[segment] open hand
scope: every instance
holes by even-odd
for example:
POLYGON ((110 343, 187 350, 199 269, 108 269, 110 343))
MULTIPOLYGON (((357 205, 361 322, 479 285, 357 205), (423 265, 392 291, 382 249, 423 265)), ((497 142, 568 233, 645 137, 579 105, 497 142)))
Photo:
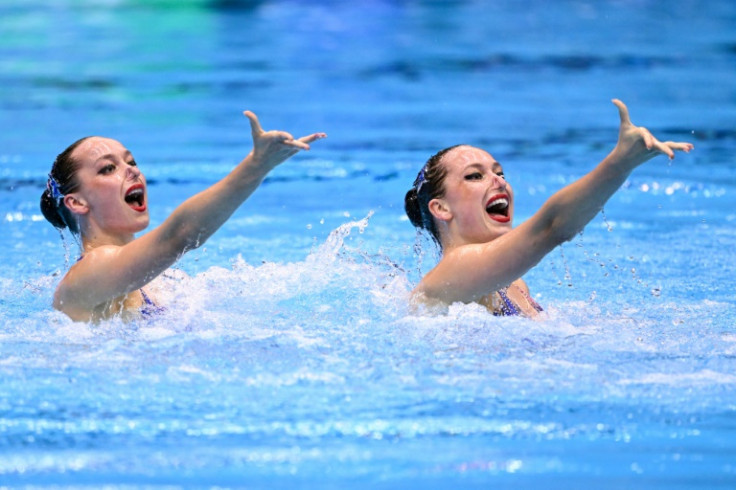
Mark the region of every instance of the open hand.
POLYGON ((666 154, 671 160, 675 156, 674 151, 680 151, 688 152, 693 149, 693 145, 685 142, 674 142, 670 141, 662 142, 658 140, 644 127, 638 127, 632 124, 626 105, 621 101, 613 98, 612 102, 618 107, 620 119, 619 139, 615 151, 620 152, 622 157, 633 166, 641 164, 659 154, 666 154))
POLYGON ((301 150, 310 150, 309 144, 315 141, 326 137, 326 133, 315 133, 296 139, 289 133, 282 131, 264 131, 261 126, 257 117, 252 111, 244 111, 244 115, 250 120, 253 140, 253 157, 255 161, 262 165, 272 168, 283 162, 301 150))

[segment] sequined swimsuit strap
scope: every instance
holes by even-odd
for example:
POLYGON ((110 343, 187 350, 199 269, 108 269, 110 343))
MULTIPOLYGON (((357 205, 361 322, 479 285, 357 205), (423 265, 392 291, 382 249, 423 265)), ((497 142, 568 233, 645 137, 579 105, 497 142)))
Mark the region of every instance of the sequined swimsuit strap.
POLYGON ((507 289, 506 288, 498 290, 498 294, 502 301, 501 308, 501 314, 505 316, 519 315, 520 313, 519 309, 516 306, 508 297, 506 293, 507 289))
POLYGON ((148 296, 142 288, 139 290, 142 296, 144 303, 140 308, 140 312, 142 316, 148 318, 166 311, 166 308, 158 305, 153 301, 148 296))
POLYGON ((155 307, 156 305, 148 296, 142 288, 139 290, 141 294, 145 304, 149 306, 153 306, 155 307))

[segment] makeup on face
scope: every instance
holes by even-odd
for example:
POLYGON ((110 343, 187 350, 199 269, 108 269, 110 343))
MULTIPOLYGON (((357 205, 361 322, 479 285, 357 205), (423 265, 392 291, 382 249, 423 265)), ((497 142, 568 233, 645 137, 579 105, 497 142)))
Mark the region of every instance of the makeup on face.
POLYGON ((510 221, 509 208, 510 199, 508 194, 503 193, 497 194, 491 197, 486 204, 486 211, 490 218, 501 223, 505 223, 510 221))
POLYGON ((445 197, 453 213, 454 228, 459 235, 452 240, 457 243, 466 242, 478 243, 494 239, 510 229, 513 216, 513 192, 511 186, 505 179, 502 166, 489 153, 477 148, 465 146, 456 149, 449 153, 445 162, 449 174, 446 180, 445 197))
POLYGON ((80 153, 78 157, 82 165, 80 169, 81 191, 94 211, 94 220, 100 226, 112 230, 138 231, 148 225, 146 181, 131 153, 119 141, 94 136, 87 144, 79 147, 80 153))

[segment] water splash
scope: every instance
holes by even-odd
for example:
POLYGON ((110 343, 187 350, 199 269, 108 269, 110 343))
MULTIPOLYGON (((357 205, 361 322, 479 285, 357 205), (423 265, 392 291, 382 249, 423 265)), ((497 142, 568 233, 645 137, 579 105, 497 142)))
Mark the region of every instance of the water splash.
MULTIPOLYGON (((173 268, 155 283, 169 310, 151 321, 127 323, 114 319, 95 325, 73 323, 48 307, 58 276, 49 275, 30 280, 19 290, 15 280, 0 281, 1 297, 25 306, 10 307, 0 337, 0 405, 6 415, 1 421, 6 441, 29 441, 37 448, 90 447, 122 438, 137 447, 155 439, 168 453, 164 468, 175 460, 191 466, 203 458, 211 466, 219 464, 214 454, 192 454, 179 448, 194 440, 240 443, 238 460, 230 456, 223 468, 265 460, 316 468, 345 455, 345 444, 364 455, 366 441, 400 442, 402 451, 436 437, 453 441, 469 437, 501 444, 522 439, 553 441, 613 439, 629 440, 640 432, 626 414, 650 414, 654 422, 662 411, 686 418, 709 407, 721 406, 736 385, 731 367, 736 354, 730 305, 714 302, 682 305, 668 302, 619 308, 606 297, 596 303, 563 301, 545 305, 547 313, 539 320, 495 317, 479 305, 452 304, 442 315, 410 311, 408 303, 413 268, 384 253, 369 253, 361 240, 370 230, 369 217, 339 226, 301 262, 252 264, 237 256, 228 267, 214 267, 193 277, 173 268), (261 440, 276 441, 274 448, 256 446, 261 440), (323 449, 340 445, 340 455, 323 449)), ((97 448, 92 452, 81 451, 74 458, 42 454, 36 459, 17 456, 0 463, 0 475, 28 472, 117 469, 114 450, 97 448)), ((469 453, 463 467, 518 468, 518 463, 476 462, 469 453)), ((126 470, 150 468, 151 461, 126 457, 126 470)), ((666 432, 681 438, 683 422, 666 432)))

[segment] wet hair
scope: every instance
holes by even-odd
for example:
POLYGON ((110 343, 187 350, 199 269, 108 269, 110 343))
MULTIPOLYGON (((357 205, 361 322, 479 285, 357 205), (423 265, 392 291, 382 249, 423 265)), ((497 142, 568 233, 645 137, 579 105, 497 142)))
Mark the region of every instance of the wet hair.
POLYGON ((89 137, 85 137, 76 141, 57 156, 52 166, 46 188, 40 198, 40 208, 45 218, 56 228, 62 230, 68 227, 73 234, 80 234, 76 218, 66 207, 63 201, 64 195, 78 191, 79 185, 76 175, 81 164, 70 156, 78 146, 89 137))
POLYGON ((416 227, 428 231, 436 243, 441 247, 439 232, 435 223, 434 218, 429 209, 429 202, 434 199, 443 197, 445 192, 444 183, 447 173, 446 167, 440 163, 446 153, 462 145, 453 145, 438 152, 429 158, 417 176, 412 187, 405 195, 405 211, 411 222, 416 227))

